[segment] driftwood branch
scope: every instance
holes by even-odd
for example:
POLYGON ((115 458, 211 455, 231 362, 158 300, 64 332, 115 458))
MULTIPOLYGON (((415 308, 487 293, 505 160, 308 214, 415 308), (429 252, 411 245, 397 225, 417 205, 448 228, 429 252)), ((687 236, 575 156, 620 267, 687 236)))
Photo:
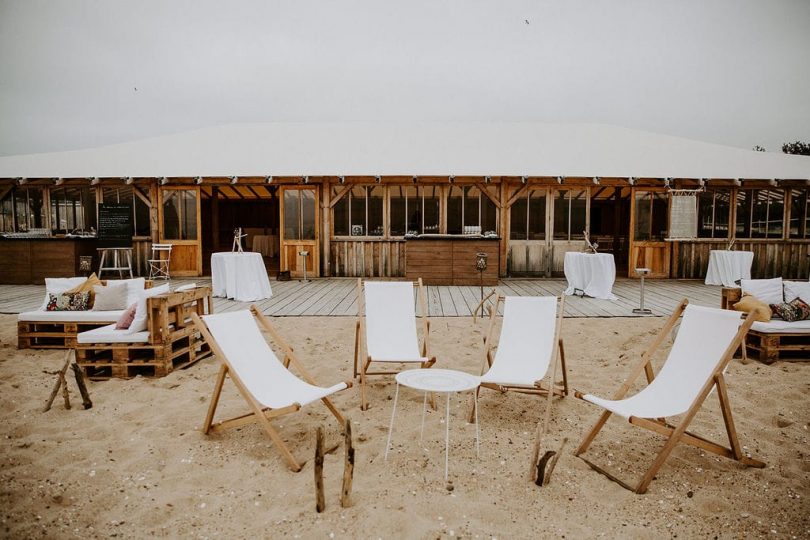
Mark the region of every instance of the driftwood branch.
POLYGON ((74 361, 71 366, 72 370, 73 370, 75 379, 82 398, 82 404, 85 410, 91 408, 93 404, 90 398, 86 385, 83 372, 77 363, 74 361))
POLYGON ((67 386, 65 380, 65 374, 70 364, 70 356, 73 351, 68 350, 65 357, 64 363, 60 371, 56 372, 57 379, 49 397, 43 410, 43 412, 49 411, 55 399, 59 392, 60 387, 64 386, 64 393, 67 408, 70 408, 69 399, 67 396, 67 386))
POLYGON ((355 461, 355 450, 353 446, 351 430, 351 422, 349 418, 346 418, 344 429, 345 431, 345 455, 344 470, 340 501, 343 508, 352 506, 351 496, 353 477, 353 473, 355 461))

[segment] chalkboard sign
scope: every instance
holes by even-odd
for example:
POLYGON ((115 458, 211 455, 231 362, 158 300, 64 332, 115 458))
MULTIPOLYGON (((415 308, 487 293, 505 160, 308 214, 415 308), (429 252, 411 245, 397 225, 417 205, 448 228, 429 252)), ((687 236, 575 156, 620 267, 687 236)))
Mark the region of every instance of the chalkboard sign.
POLYGON ((132 247, 133 224, 132 221, 132 207, 128 204, 99 204, 97 248, 127 248, 132 247))

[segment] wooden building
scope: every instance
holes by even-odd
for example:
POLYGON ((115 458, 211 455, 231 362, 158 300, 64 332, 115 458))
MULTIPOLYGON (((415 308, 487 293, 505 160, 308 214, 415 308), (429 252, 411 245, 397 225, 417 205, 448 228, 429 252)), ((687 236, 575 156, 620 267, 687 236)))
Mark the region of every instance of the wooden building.
POLYGON ((173 276, 207 275, 211 252, 230 249, 234 227, 271 238, 275 244, 266 258, 268 271, 289 270, 294 277, 303 274, 304 263, 310 276, 422 277, 436 283, 477 283, 476 253, 487 253, 487 282, 505 276, 548 276, 561 274, 564 253, 583 250, 585 231, 602 251, 614 253, 618 275, 634 276, 633 268, 646 265, 659 278, 703 278, 711 249, 745 249, 755 251, 753 276, 807 278, 810 273, 810 158, 742 150, 612 127, 521 124, 380 125, 372 124, 259 124, 230 126, 100 148, 47 154, 0 157, 0 233, 21 238, 0 238, 0 283, 37 282, 46 276, 76 273, 75 256, 95 249, 87 241, 63 237, 69 233, 97 228, 97 204, 113 201, 132 205, 136 270, 143 274, 152 242, 171 243, 173 276), (672 189, 694 191, 698 225, 695 239, 670 239, 672 189), (65 246, 62 265, 52 262, 55 242, 65 246))

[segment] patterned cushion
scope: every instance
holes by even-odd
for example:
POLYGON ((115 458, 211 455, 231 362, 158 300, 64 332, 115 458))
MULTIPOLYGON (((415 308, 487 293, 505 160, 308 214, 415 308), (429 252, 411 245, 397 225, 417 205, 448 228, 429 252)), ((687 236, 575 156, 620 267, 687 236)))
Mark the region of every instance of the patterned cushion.
POLYGON ((797 298, 788 303, 776 304, 771 304, 771 309, 774 315, 787 322, 792 322, 810 319, 810 306, 800 298, 797 298))
POLYGON ((59 293, 57 294, 49 293, 49 299, 46 307, 46 311, 85 311, 88 309, 90 300, 90 292, 80 292, 78 293, 59 293))
POLYGON ((95 298, 95 294, 93 290, 93 286, 99 286, 103 285, 94 272, 84 282, 64 292, 70 293, 89 292, 90 294, 90 301, 88 309, 92 308, 95 298))

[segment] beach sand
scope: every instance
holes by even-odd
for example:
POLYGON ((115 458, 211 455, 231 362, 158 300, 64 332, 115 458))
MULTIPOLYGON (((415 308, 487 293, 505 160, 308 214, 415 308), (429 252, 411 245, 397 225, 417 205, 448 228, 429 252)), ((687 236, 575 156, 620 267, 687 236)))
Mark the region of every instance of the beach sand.
MULTIPOLYGON (((326 511, 316 514, 312 462, 315 428, 324 425, 328 444, 340 441, 340 427, 319 402, 275 423, 299 460, 309 460, 301 473, 292 473, 264 432, 254 425, 210 436, 199 433, 219 365, 214 357, 160 379, 140 378, 89 383, 94 408, 83 411, 72 380, 73 410, 65 410, 60 396, 50 412, 40 412, 55 379, 43 371, 59 369, 65 352, 16 350, 16 316, 0 315, 0 433, 3 441, 0 537, 196 537, 407 538, 672 537, 810 536, 810 447, 807 442, 810 413, 810 365, 781 362, 770 366, 735 360, 728 369, 728 386, 738 432, 745 451, 767 462, 766 469, 752 469, 683 445, 675 450, 644 495, 635 495, 596 473, 572 453, 601 410, 571 396, 554 402, 550 428, 542 449, 557 449, 565 436, 569 440, 548 487, 539 488, 525 480, 534 433, 546 402, 536 397, 482 390, 480 404, 481 454, 475 458, 474 426, 465 422, 470 398, 461 395, 451 398, 450 491, 443 479, 444 408, 427 414, 424 443, 418 444, 422 395, 402 388, 392 450, 386 463, 383 457, 395 386, 391 377, 372 379, 370 411, 360 412, 358 385, 335 396, 334 402, 352 421, 357 456, 352 508, 340 508, 339 495, 343 466, 343 447, 325 458, 326 511)), ((565 319, 563 328, 571 387, 606 397, 614 393, 664 319, 565 319)), ((352 378, 354 318, 276 318, 274 322, 320 382, 325 385, 352 378)), ((660 448, 664 439, 612 418, 587 455, 635 483, 660 448)), ((433 319, 431 342, 439 366, 479 373, 484 325, 467 318, 433 319)), ((691 427, 698 433, 722 443, 726 437, 716 395, 711 395, 691 427)), ((227 381, 217 416, 234 415, 245 411, 244 401, 227 381)))

